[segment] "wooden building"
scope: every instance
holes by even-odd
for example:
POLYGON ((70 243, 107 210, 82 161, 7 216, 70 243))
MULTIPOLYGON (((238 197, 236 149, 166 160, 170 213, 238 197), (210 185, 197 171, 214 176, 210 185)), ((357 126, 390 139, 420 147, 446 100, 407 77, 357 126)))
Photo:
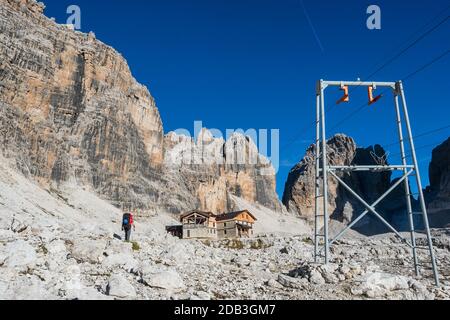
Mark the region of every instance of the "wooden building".
POLYGON ((180 215, 180 221, 182 225, 166 227, 166 231, 174 236, 184 239, 210 239, 233 238, 244 238, 254 236, 253 226, 257 220, 256 217, 247 210, 245 210, 217 215, 210 212, 206 212, 198 210, 194 210, 180 215))
POLYGON ((242 211, 232 212, 216 216, 217 230, 217 234, 218 238, 242 238, 249 237, 253 236, 253 225, 257 220, 247 209, 242 211))
POLYGON ((180 221, 183 225, 182 236, 183 239, 213 239, 217 238, 217 232, 216 217, 213 213, 194 210, 180 216, 180 221))

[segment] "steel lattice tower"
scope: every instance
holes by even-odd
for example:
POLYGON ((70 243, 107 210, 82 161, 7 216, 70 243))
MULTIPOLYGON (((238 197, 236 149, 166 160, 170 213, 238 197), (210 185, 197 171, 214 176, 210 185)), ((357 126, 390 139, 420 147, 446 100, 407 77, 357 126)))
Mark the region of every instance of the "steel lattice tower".
POLYGON ((317 84, 316 101, 317 105, 316 120, 315 184, 315 259, 317 263, 320 257, 324 259, 325 264, 329 264, 330 256, 330 247, 365 216, 370 212, 407 244, 411 248, 414 261, 415 274, 420 274, 417 252, 418 249, 426 249, 429 253, 436 286, 439 286, 439 278, 429 225, 427 210, 424 197, 419 169, 406 101, 403 85, 401 81, 395 82, 328 81, 320 80, 317 84), (330 86, 339 87, 345 92, 344 97, 337 103, 348 102, 348 88, 352 86, 363 86, 369 89, 369 104, 376 102, 381 96, 373 98, 371 93, 378 87, 384 87, 392 90, 393 94, 396 113, 396 120, 402 163, 398 165, 388 165, 384 164, 368 166, 370 165, 333 166, 328 163, 327 152, 325 105, 325 89, 330 86), (367 209, 331 240, 329 237, 328 186, 328 177, 334 178, 367 209), (369 204, 338 176, 337 172, 352 172, 354 171, 367 171, 371 172, 398 171, 402 172, 402 177, 377 200, 373 203, 369 204), (404 184, 405 197, 410 233, 410 241, 406 239, 377 212, 376 206, 402 183, 404 184), (428 242, 428 246, 424 247, 417 246, 414 222, 414 214, 422 216, 428 242), (409 176, 415 176, 418 190, 421 212, 413 212, 411 200, 409 181, 409 176), (405 151, 404 124, 406 125, 407 140, 409 144, 413 163, 408 164, 405 151), (323 218, 323 234, 319 234, 319 226, 320 218, 323 218), (318 210, 321 199, 323 203, 323 214, 318 210), (323 237, 323 248, 320 248, 320 241, 323 237), (322 188, 324 194, 319 194, 322 188))

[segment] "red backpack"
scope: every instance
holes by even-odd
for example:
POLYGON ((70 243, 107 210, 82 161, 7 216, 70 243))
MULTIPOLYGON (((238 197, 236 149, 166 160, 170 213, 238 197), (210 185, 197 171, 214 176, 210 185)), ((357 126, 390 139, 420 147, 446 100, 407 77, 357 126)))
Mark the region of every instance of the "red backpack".
POLYGON ((133 225, 133 215, 130 213, 125 213, 123 216, 122 224, 125 226, 126 226, 130 225, 129 226, 133 225))

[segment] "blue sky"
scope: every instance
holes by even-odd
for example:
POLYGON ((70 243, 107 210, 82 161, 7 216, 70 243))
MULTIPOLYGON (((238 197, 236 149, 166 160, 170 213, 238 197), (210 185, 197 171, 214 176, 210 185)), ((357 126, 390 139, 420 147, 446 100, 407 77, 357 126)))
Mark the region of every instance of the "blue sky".
MULTIPOLYGON (((307 147, 313 140, 315 130, 311 124, 315 118, 315 84, 318 79, 349 80, 364 79, 380 66, 450 14, 449 0, 417 1, 321 1, 303 0, 304 8, 299 0, 128 0, 92 1, 82 0, 46 0, 46 15, 63 24, 67 20, 66 8, 72 4, 80 5, 82 13, 82 32, 94 31, 100 40, 114 47, 127 59, 133 74, 139 82, 147 85, 157 102, 166 132, 180 128, 193 129, 194 121, 201 120, 204 126, 223 130, 231 128, 280 129, 281 165, 277 178, 277 190, 281 197, 287 175, 292 166, 302 158, 307 147), (366 8, 374 3, 381 8, 382 30, 368 30, 366 8)), ((356 88, 352 94, 350 104, 334 106, 341 93, 336 89, 327 90, 327 108, 328 136, 340 132, 353 136, 359 145, 390 144, 396 140, 395 117, 391 95, 387 94, 377 105, 365 108, 340 126, 335 126, 366 102, 366 93, 363 88, 356 88)), ((450 125, 449 95, 450 91, 450 54, 404 82, 405 86, 414 135, 450 125)), ((448 20, 371 78, 375 81, 392 81, 401 79, 450 49, 450 24, 448 20)), ((450 128, 416 140, 424 185, 428 184, 428 165, 433 147, 450 136, 450 128)), ((389 162, 398 163, 398 145, 387 148, 393 156, 389 162)))

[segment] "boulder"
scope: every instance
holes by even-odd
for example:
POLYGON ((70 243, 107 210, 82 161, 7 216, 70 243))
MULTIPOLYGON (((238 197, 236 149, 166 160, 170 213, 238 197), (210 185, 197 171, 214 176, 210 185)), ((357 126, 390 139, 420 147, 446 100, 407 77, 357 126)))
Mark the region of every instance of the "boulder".
MULTIPOLYGON (((291 277, 291 276, 280 274, 277 280, 283 287, 295 289, 301 289, 305 287, 308 283, 308 281, 303 281, 306 279, 299 279, 291 277)), ((272 283, 271 286, 277 287, 276 286, 276 285, 272 283)))
POLYGON ((0 227, 0 242, 4 243, 6 242, 10 242, 14 240, 15 239, 15 235, 13 231, 9 230, 1 229, 0 227))
POLYGON ((101 262, 104 258, 103 254, 105 250, 106 245, 106 241, 100 239, 96 240, 88 239, 75 239, 74 244, 71 249, 72 256, 79 262, 87 262, 95 264, 101 262))
POLYGON ((53 300, 58 297, 45 287, 45 282, 41 281, 37 276, 31 275, 27 275, 23 276, 19 276, 14 279, 14 281, 10 281, 9 283, 5 283, 0 280, 0 298, 3 300, 19 300, 17 301, 26 300, 53 300))
POLYGON ((369 273, 364 276, 359 287, 352 288, 352 293, 359 295, 363 294, 370 298, 380 298, 392 294, 393 291, 402 290, 408 290, 410 286, 409 285, 409 279, 403 276, 395 275, 386 273, 378 272, 372 272, 374 273, 369 273))
POLYGON ((108 300, 112 300, 115 298, 103 294, 96 289, 91 287, 81 287, 83 288, 75 289, 71 289, 66 291, 65 294, 66 292, 65 298, 70 300, 91 301, 108 300))
MULTIPOLYGON (((315 163, 314 156, 316 152, 316 145, 311 145, 307 150, 303 159, 291 169, 286 182, 282 200, 287 209, 292 212, 295 212, 308 219, 312 219, 314 215, 315 179, 315 163)), ((355 157, 357 148, 354 140, 347 136, 341 134, 335 136, 327 142, 329 153, 330 164, 337 165, 350 165, 355 157)), ((329 180, 330 186, 329 198, 330 212, 333 212, 337 208, 336 199, 338 196, 337 184, 335 180, 330 178, 329 180)))
POLYGON ((142 279, 145 284, 150 287, 162 289, 165 289, 169 291, 178 291, 184 289, 185 287, 183 280, 179 274, 173 269, 162 270, 152 267, 148 268, 144 268, 142 271, 142 279))
MULTIPOLYGON (((287 276, 283 275, 280 275, 279 276, 279 281, 278 281, 274 279, 270 279, 267 281, 265 283, 266 286, 274 288, 279 288, 283 286, 282 282, 286 284, 289 282, 288 279, 282 279, 282 278, 287 276), (280 280, 280 276, 281 276, 281 278, 280 280)), ((285 286, 288 287, 287 285, 285 286)))
POLYGON ((202 291, 196 291, 190 298, 190 300, 194 300, 207 301, 211 300, 211 295, 209 293, 202 291))
MULTIPOLYGON (((315 160, 316 146, 312 145, 307 149, 305 157, 289 172, 283 196, 283 203, 289 211, 296 213, 312 222, 314 217, 315 195, 315 160)), ((363 165, 377 165, 374 154, 381 156, 387 152, 379 145, 372 146, 367 148, 360 148, 352 138, 342 134, 338 134, 327 141, 329 164, 334 166, 363 165)), ((367 202, 371 204, 387 191, 396 182, 391 180, 391 172, 369 172, 337 173, 343 181, 367 202)), ((328 207, 331 218, 347 224, 359 216, 366 208, 333 177, 329 176, 328 187, 328 207)), ((398 227, 406 227, 405 223, 407 219, 406 214, 402 215, 406 207, 404 195, 400 187, 376 207, 384 218, 392 222, 396 214, 402 217, 395 217, 395 221, 398 227)), ((386 230, 384 226, 376 219, 369 214, 354 227, 362 232, 371 234, 386 230)), ((323 201, 319 201, 319 212, 323 211, 323 201)), ((322 183, 320 183, 320 194, 323 194, 322 183)))
POLYGON ((132 299, 136 298, 136 291, 134 287, 129 282, 126 278, 120 275, 112 275, 108 282, 107 290, 107 294, 110 296, 122 299, 132 299))
POLYGON ((137 270, 139 264, 137 260, 134 258, 132 254, 127 254, 122 253, 118 254, 114 254, 107 257, 102 261, 102 266, 103 266, 111 270, 116 270, 117 268, 121 268, 127 271, 128 272, 132 272, 133 270, 137 270))
POLYGON ((55 240, 45 245, 45 247, 48 252, 48 254, 61 257, 67 255, 67 248, 64 241, 62 240, 55 240))
POLYGON ((309 280, 312 284, 321 285, 326 283, 325 279, 323 278, 321 273, 317 270, 312 269, 310 273, 309 280))
POLYGON ((33 264, 37 258, 36 250, 28 242, 21 240, 16 240, 18 241, 11 242, 5 245, 1 251, 3 251, 3 257, 4 255, 3 262, 4 266, 12 268, 28 266, 33 264))
POLYGON ((161 254, 161 258, 166 262, 164 263, 174 266, 180 263, 184 263, 195 256, 196 256, 193 249, 188 242, 178 241, 166 248, 161 254))

